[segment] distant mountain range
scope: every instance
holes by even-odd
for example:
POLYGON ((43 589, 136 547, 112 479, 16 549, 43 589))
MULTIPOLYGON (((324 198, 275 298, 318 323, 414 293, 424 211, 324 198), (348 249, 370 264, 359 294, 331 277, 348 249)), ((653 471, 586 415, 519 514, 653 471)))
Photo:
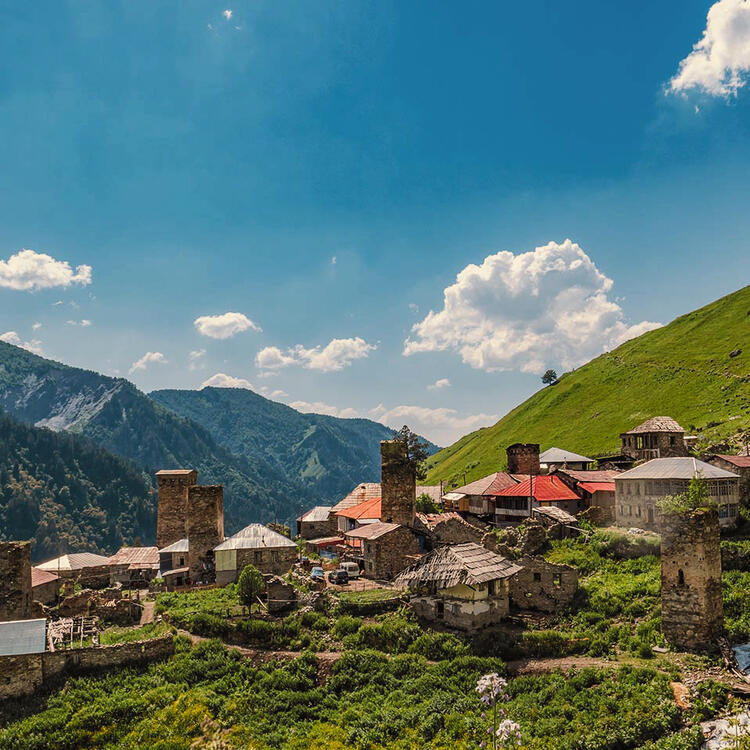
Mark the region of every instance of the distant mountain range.
POLYGON ((543 388, 492 426, 469 434, 432 457, 426 483, 434 484, 441 480, 455 487, 505 467, 505 447, 515 442, 540 442, 542 450, 554 446, 592 456, 620 449, 619 434, 656 415, 672 415, 688 433, 699 436, 698 450, 736 451, 745 445, 744 435, 750 428, 750 285, 697 310, 680 317, 663 327, 642 335, 560 377, 556 384, 543 388))
MULTIPOLYGON (((0 411, 28 425, 81 436, 113 455, 130 460, 132 469, 147 477, 139 500, 145 503, 151 496, 154 471, 163 468, 192 467, 199 471, 199 482, 224 484, 226 529, 231 532, 252 521, 293 520, 302 506, 334 502, 358 483, 380 479, 379 441, 390 438, 395 431, 367 419, 346 419, 301 413, 246 390, 209 388, 201 391, 160 391, 148 396, 127 381, 55 362, 0 341, 0 411)), ((18 524, 18 514, 10 514, 7 526, 0 527, 0 535, 10 538, 29 533, 29 528, 18 524)), ((103 549, 110 543, 89 533, 75 532, 70 538, 103 549)), ((153 540, 154 530, 137 524, 121 532, 140 535, 145 542, 153 540)), ((0 513, 6 512, 13 495, 0 499, 0 513)), ((11 420, 0 425, 0 438, 11 431, 11 420)), ((54 485, 48 484, 49 501, 56 501, 54 485)), ((34 463, 33 451, 27 459, 34 463)), ((72 476, 75 467, 67 467, 72 476)))

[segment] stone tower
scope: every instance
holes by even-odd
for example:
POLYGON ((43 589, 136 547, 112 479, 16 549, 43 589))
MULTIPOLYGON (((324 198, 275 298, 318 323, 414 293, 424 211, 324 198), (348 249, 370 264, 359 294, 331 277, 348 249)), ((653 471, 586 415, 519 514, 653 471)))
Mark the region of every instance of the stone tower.
POLYGON ((414 468, 408 463, 403 444, 395 440, 381 442, 381 520, 411 527, 414 523, 416 498, 416 477, 414 468))
POLYGON ((526 444, 516 443, 506 448, 508 473, 512 474, 535 475, 539 475, 540 471, 540 448, 539 444, 526 444))
POLYGON ((223 485, 193 485, 188 488, 187 536, 189 543, 188 559, 190 580, 194 582, 215 582, 214 548, 224 540, 223 499, 223 485))
POLYGON ((702 508, 682 513, 661 513, 661 576, 662 630, 667 640, 677 648, 688 651, 707 651, 716 649, 716 639, 721 634, 723 623, 723 611, 721 577, 722 573, 718 516, 716 508, 702 508))
POLYGON ((0 542, 0 622, 7 621, 31 619, 32 598, 30 553, 31 549, 31 543, 27 541, 0 542))
POLYGON ((197 484, 198 471, 185 469, 163 470, 156 473, 158 488, 157 530, 157 547, 161 549, 185 538, 187 533, 188 488, 197 484))

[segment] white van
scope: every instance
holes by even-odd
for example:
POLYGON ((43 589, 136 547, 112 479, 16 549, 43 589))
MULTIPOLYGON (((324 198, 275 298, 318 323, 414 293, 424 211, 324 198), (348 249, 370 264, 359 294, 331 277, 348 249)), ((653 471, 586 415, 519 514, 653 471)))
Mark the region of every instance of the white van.
POLYGON ((339 565, 339 569, 343 569, 348 573, 349 579, 356 579, 360 577, 360 570, 359 565, 355 562, 341 562, 339 565))

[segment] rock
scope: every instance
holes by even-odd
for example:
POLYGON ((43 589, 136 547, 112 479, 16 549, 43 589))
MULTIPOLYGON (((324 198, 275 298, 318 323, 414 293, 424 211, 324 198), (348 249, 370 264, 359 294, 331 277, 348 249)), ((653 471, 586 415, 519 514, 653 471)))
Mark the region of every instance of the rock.
POLYGON ((730 352, 729 356, 730 358, 734 358, 738 356, 742 353, 742 349, 736 349, 731 352, 730 352))

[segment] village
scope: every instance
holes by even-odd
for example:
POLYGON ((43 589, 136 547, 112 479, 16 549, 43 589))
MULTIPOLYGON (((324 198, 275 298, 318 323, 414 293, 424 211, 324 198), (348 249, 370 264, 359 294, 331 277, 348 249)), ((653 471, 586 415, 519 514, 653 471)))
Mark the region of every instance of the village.
POLYGON ((613 529, 636 544, 651 540, 643 555, 659 546, 661 573, 661 628, 666 646, 679 652, 721 653, 727 674, 739 692, 748 679, 723 629, 721 533, 731 533, 750 498, 750 455, 693 455, 694 442, 671 417, 655 417, 621 435, 621 453, 595 459, 555 447, 540 453, 539 444, 513 444, 504 449, 507 468, 457 488, 417 485, 418 468, 403 441, 381 442, 381 482, 360 484, 333 506, 315 506, 298 516, 295 533, 279 524, 253 524, 225 537, 222 486, 200 486, 195 469, 159 470, 156 545, 123 547, 110 557, 75 551, 33 566, 28 541, 0 542, 0 702, 37 693, 60 676, 160 661, 174 653, 174 632, 224 633, 221 616, 210 629, 155 607, 164 597, 233 589, 248 566, 263 575, 263 590, 250 608, 225 608, 236 632, 245 617, 286 624, 290 612, 329 612, 332 601, 365 615, 401 610, 422 626, 471 639, 488 639, 512 656, 508 628, 521 632, 545 619, 575 611, 579 597, 579 571, 573 565, 550 562, 544 554, 553 540, 576 539, 585 544, 595 529, 613 529), (704 489, 707 507, 666 512, 664 498, 685 498, 697 480, 704 489))

